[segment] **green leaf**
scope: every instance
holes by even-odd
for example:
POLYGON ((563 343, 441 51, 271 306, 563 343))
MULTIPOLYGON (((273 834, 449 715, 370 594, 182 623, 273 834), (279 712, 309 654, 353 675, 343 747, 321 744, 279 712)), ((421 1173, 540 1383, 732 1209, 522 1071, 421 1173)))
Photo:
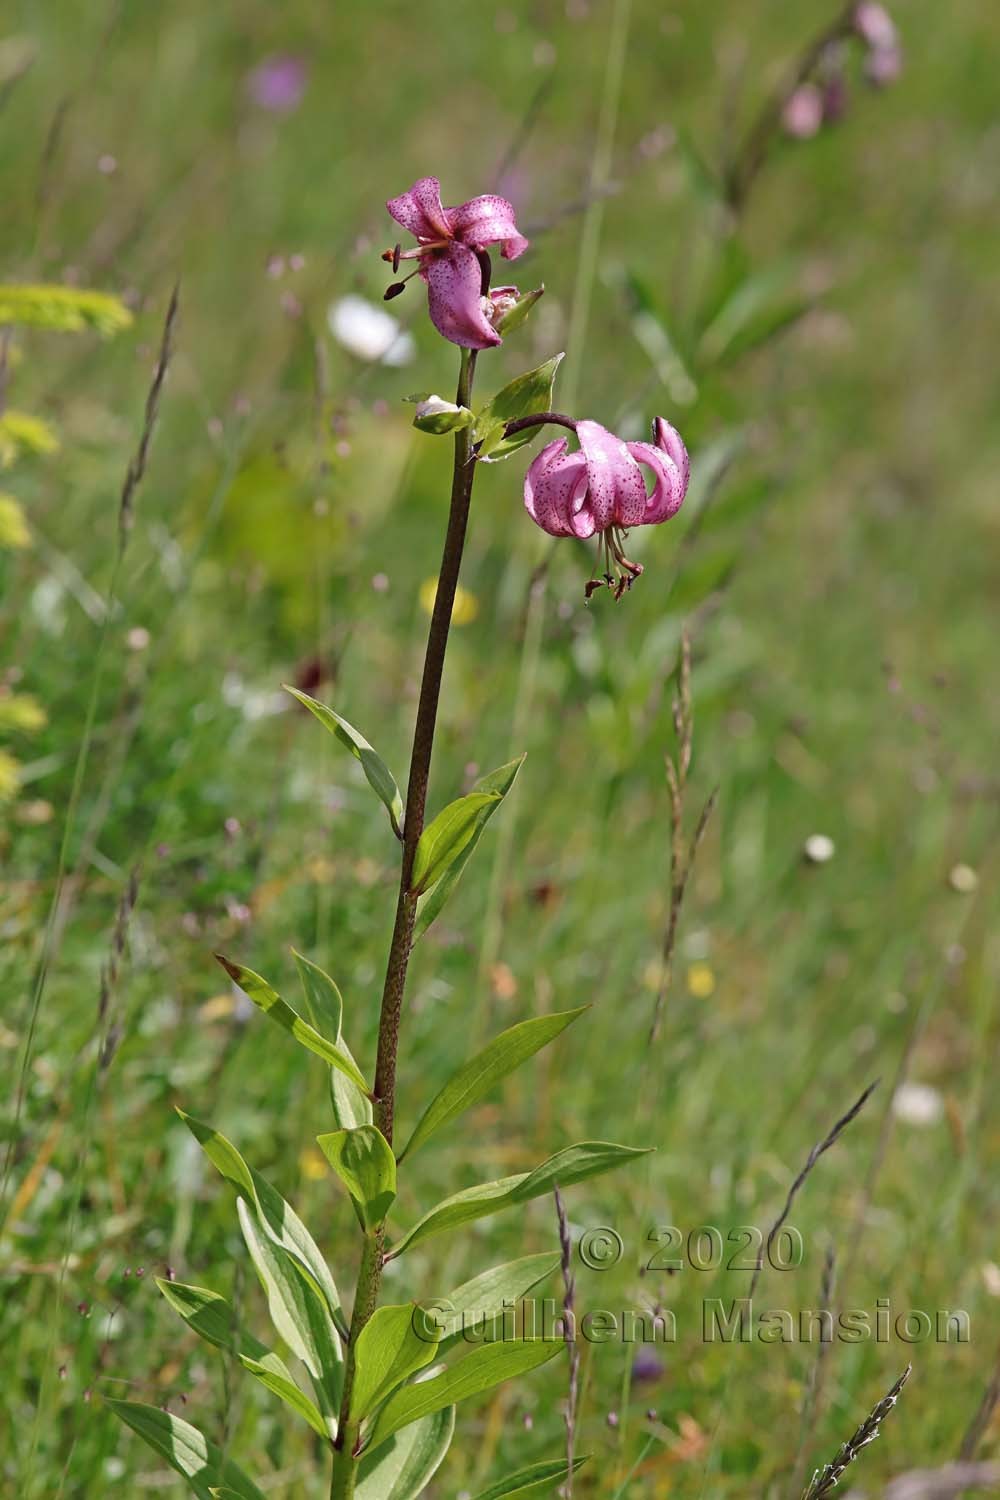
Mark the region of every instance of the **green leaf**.
MULTIPOLYGON (((339 989, 333 980, 320 968, 302 955, 293 950, 306 998, 306 1008, 312 1023, 316 1029, 333 1038, 339 1050, 354 1064, 355 1060, 343 1037, 342 1028, 343 1002, 339 989)), ((373 1109, 370 1099, 344 1074, 331 1066, 330 1075, 331 1102, 336 1123, 342 1128, 352 1128, 373 1122, 373 1109)))
POLYGON ((159 1290, 190 1327, 208 1342, 236 1355, 247 1370, 300 1414, 325 1438, 330 1435, 317 1406, 298 1388, 281 1359, 239 1325, 234 1312, 225 1298, 205 1288, 155 1278, 159 1290))
POLYGON ((454 1433, 455 1408, 451 1406, 426 1417, 395 1434, 377 1448, 366 1452, 360 1459, 354 1500, 415 1500, 429 1483, 448 1450, 454 1433))
POLYGON ((233 1187, 253 1203, 262 1229, 274 1243, 290 1254, 324 1298, 334 1319, 340 1315, 341 1303, 338 1290, 325 1260, 305 1226, 291 1207, 266 1179, 249 1166, 235 1147, 224 1135, 178 1108, 177 1113, 202 1147, 211 1162, 233 1187))
POLYGON ((498 799, 485 804, 477 813, 471 837, 432 889, 419 898, 414 933, 414 941, 419 939, 439 914, 458 882, 490 819, 511 788, 525 759, 523 755, 479 779, 472 789, 473 793, 498 793, 498 799))
POLYGON ((232 1307, 225 1298, 209 1289, 156 1277, 155 1283, 164 1298, 194 1331, 211 1344, 232 1353, 244 1352, 260 1361, 269 1353, 268 1349, 241 1326, 232 1307))
POLYGON ((483 808, 502 800, 499 792, 473 792, 447 805, 424 830, 417 845, 411 879, 411 893, 418 896, 430 890, 441 878, 470 842, 475 834, 477 817, 483 808))
POLYGON ((375 1125, 363 1125, 358 1127, 320 1135, 316 1138, 320 1148, 350 1194, 362 1227, 369 1233, 383 1221, 396 1195, 396 1162, 390 1145, 375 1125))
POLYGON ((536 1285, 554 1272, 560 1261, 560 1253, 555 1251, 530 1255, 489 1269, 455 1289, 449 1296, 426 1306, 422 1326, 438 1326, 443 1334, 437 1351, 442 1355, 472 1331, 477 1343, 489 1341, 506 1308, 515 1305, 536 1285))
POLYGON ((323 1417, 314 1402, 300 1390, 287 1371, 276 1370, 268 1361, 258 1361, 245 1354, 239 1354, 239 1359, 244 1368, 258 1379, 268 1390, 277 1395, 293 1410, 303 1417, 319 1436, 328 1439, 336 1436, 336 1418, 330 1425, 323 1417))
POLYGON ((350 724, 332 709, 289 685, 287 690, 315 716, 359 761, 370 785, 387 809, 393 829, 397 836, 402 837, 403 802, 397 784, 388 768, 368 741, 350 724))
POLYGON ((243 966, 235 964, 219 953, 214 956, 231 978, 253 1003, 306 1048, 322 1058, 331 1066, 337 1068, 356 1085, 367 1093, 368 1087, 362 1074, 348 1053, 330 1041, 300 1017, 261 976, 243 966))
POLYGON ((532 428, 508 438, 502 437, 506 424, 519 418, 552 410, 555 375, 564 356, 560 353, 536 368, 517 377, 493 397, 478 414, 472 436, 480 460, 496 461, 506 458, 537 436, 540 429, 532 428))
MULTIPOLYGON (((519 1497, 551 1493, 554 1486, 566 1479, 568 1467, 564 1459, 533 1464, 499 1480, 477 1495, 474 1500, 504 1500, 508 1497, 519 1497)), ((575 1459, 573 1465, 574 1474, 587 1460, 586 1455, 575 1459)))
POLYGON ((402 1305, 381 1307, 376 1310, 358 1337, 354 1383, 351 1395, 351 1415, 353 1420, 361 1421, 406 1379, 431 1361, 435 1355, 438 1339, 427 1336, 430 1331, 418 1325, 420 1309, 414 1302, 402 1305))
POLYGON ((794 288, 799 268, 779 263, 741 281, 724 301, 703 331, 699 346, 699 358, 705 366, 729 363, 750 350, 767 342, 810 310, 813 301, 794 288))
POLYGON ((407 1424, 442 1408, 480 1394, 509 1379, 520 1376, 553 1358, 564 1349, 562 1339, 549 1341, 537 1340, 519 1340, 514 1343, 495 1343, 480 1347, 456 1365, 429 1379, 403 1387, 388 1399, 376 1415, 370 1438, 371 1446, 376 1445, 407 1424))
POLYGON ((468 407, 457 405, 432 393, 418 403, 412 424, 416 429, 434 435, 442 435, 471 426, 475 420, 475 415, 468 407))
POLYGON ((335 1436, 342 1384, 343 1358, 339 1336, 326 1304, 306 1277, 302 1274, 296 1261, 263 1232, 256 1214, 243 1197, 237 1199, 237 1210, 241 1229, 256 1271, 267 1297, 269 1314, 276 1331, 308 1371, 322 1412, 327 1419, 327 1435, 335 1436))
POLYGON ((131 312, 117 297, 100 292, 75 288, 60 284, 0 285, 0 325, 18 324, 35 326, 54 331, 76 332, 92 328, 103 336, 110 336, 132 325, 133 319, 131 312))
POLYGON ((467 1189, 443 1200, 420 1219, 391 1250, 386 1259, 392 1259, 426 1238, 550 1192, 555 1185, 565 1188, 575 1183, 628 1163, 648 1153, 649 1148, 636 1148, 601 1142, 583 1142, 567 1148, 557 1153, 530 1173, 518 1174, 467 1189))
POLYGON ((186 1479, 201 1500, 212 1500, 213 1491, 231 1494, 241 1500, 265 1500, 262 1492, 242 1470, 196 1428, 172 1414, 148 1405, 105 1398, 104 1404, 139 1435, 179 1473, 186 1479))
POLYGON ((524 1021, 503 1032, 463 1066, 444 1086, 428 1106, 399 1157, 400 1161, 426 1141, 433 1132, 478 1102, 501 1080, 558 1035, 588 1007, 582 1007, 562 1013, 556 1013, 524 1021))

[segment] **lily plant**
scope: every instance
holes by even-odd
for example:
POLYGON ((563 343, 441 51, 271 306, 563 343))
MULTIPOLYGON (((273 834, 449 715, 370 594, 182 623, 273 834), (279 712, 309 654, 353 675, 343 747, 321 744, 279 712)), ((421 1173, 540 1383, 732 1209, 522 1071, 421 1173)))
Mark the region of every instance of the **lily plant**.
MULTIPOLYGON (((417 243, 384 252, 396 271, 407 260, 427 285, 430 321, 461 353, 454 401, 424 391, 416 397, 415 427, 454 439, 453 474, 437 588, 429 627, 405 793, 368 739, 338 710, 294 689, 288 689, 359 763, 399 845, 398 889, 380 1002, 376 1057, 359 1060, 346 1039, 343 1001, 336 981, 305 956, 295 955, 302 995, 298 1009, 264 978, 229 957, 218 956, 227 974, 262 1013, 329 1070, 332 1123, 316 1140, 356 1215, 355 1245, 338 1246, 336 1275, 295 1210, 220 1130, 183 1112, 181 1118, 235 1193, 240 1230, 265 1293, 280 1353, 248 1335, 228 1301, 209 1288, 163 1279, 159 1290, 195 1333, 227 1352, 316 1433, 330 1455, 330 1500, 415 1500, 431 1480, 453 1440, 457 1405, 556 1357, 563 1338, 512 1336, 504 1314, 560 1266, 560 1247, 485 1269, 441 1299, 438 1287, 411 1286, 409 1301, 383 1301, 384 1268, 424 1241, 637 1160, 644 1148, 600 1141, 573 1143, 529 1170, 468 1188, 431 1205, 411 1224, 396 1223, 398 1179, 413 1156, 582 1015, 584 1007, 521 1020, 476 1053, 425 1103, 408 1135, 397 1131, 397 1068, 411 954, 446 903, 490 820, 513 788, 523 757, 484 776, 471 791, 428 816, 427 800, 443 671, 478 467, 511 457, 548 424, 571 431, 578 446, 559 436, 536 456, 523 481, 528 516, 553 537, 599 541, 599 573, 586 592, 606 584, 619 599, 643 570, 623 550, 630 529, 666 522, 683 503, 690 469, 684 443, 667 420, 655 419, 652 442, 625 442, 598 423, 551 410, 559 355, 515 379, 474 410, 473 393, 478 357, 518 326, 542 293, 491 287, 491 245, 512 261, 528 248, 509 201, 489 194, 446 209, 437 179, 428 176, 386 205, 391 216, 417 243), (343 1299, 338 1278, 351 1274, 354 1293, 343 1299)), ((192 1424, 157 1407, 111 1400, 107 1404, 183 1475, 201 1499, 264 1500, 256 1480, 192 1424)), ((553 1492, 582 1460, 557 1456, 496 1479, 476 1500, 553 1492)), ((386 295, 399 295, 406 282, 394 282, 386 295)))

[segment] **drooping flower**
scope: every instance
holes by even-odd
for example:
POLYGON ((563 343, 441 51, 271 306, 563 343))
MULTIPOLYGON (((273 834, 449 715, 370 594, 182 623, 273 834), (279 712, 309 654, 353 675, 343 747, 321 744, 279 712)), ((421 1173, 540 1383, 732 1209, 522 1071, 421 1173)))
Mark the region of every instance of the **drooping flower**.
MULTIPOLYGON (((389 214, 418 240, 416 249, 385 252, 396 268, 401 260, 417 259, 419 275, 427 282, 430 318, 443 337, 464 348, 483 349, 497 345, 502 341, 492 322, 496 302, 484 293, 482 255, 490 245, 499 244, 502 257, 512 260, 521 255, 529 243, 517 230, 512 204, 500 197, 486 194, 454 207, 442 206, 439 180, 431 177, 419 179, 409 191, 387 202, 389 214)), ((516 288, 503 288, 504 294, 516 296, 516 288)), ((402 289, 402 282, 389 290, 402 289)))
POLYGON ((618 599, 644 569, 624 556, 623 537, 633 527, 658 524, 674 516, 684 500, 689 480, 689 458, 678 431, 660 417, 653 422, 653 442, 625 442, 596 422, 584 420, 575 425, 580 449, 571 453, 566 439, 559 439, 546 446, 530 465, 524 482, 525 507, 536 524, 551 535, 585 539, 596 534, 600 537, 599 560, 603 555, 605 568, 601 578, 590 580, 587 596, 603 583, 613 588, 618 599), (648 492, 643 467, 652 475, 652 488, 648 492))

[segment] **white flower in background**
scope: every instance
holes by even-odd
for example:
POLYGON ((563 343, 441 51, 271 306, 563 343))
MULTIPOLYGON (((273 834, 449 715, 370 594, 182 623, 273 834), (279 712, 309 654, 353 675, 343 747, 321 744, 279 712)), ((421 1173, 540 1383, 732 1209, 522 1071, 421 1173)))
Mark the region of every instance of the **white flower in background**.
POLYGON ((994 1297, 1000 1297, 1000 1268, 993 1262, 988 1261, 982 1265, 981 1272, 983 1283, 987 1292, 994 1297))
POLYGON ((893 1114, 904 1123, 920 1126, 935 1124, 943 1114, 944 1102, 938 1090, 929 1085, 905 1081, 897 1090, 892 1101, 893 1114))
POLYGON ((351 294, 332 303, 328 310, 328 325, 334 338, 351 353, 364 360, 394 367, 402 366, 411 362, 416 352, 413 338, 385 309, 357 295, 351 294))
POLYGON ((808 861, 815 864, 823 864, 829 862, 835 854, 835 846, 833 840, 826 835, 816 833, 807 838, 803 847, 803 851, 808 861))

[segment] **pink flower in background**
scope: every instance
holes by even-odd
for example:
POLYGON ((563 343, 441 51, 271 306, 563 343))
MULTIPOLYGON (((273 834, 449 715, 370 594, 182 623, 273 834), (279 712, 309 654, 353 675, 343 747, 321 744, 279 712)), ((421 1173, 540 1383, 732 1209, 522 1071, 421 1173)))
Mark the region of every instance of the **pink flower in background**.
POLYGON ((787 135, 800 140, 810 139, 818 133, 824 121, 824 97, 819 87, 813 83, 805 83, 795 89, 786 101, 782 113, 782 124, 787 135))
POLYGON ((866 44, 865 75, 870 82, 878 87, 884 87, 896 81, 902 70, 902 52, 895 22, 885 7, 871 0, 863 0, 854 10, 853 23, 855 32, 866 44))
POLYGON ((273 113, 284 114, 292 113, 301 103, 308 81, 308 70, 304 59, 292 54, 277 54, 265 59, 248 77, 247 84, 251 98, 259 107, 273 113))
MULTIPOLYGON (((417 249, 385 253, 395 266, 403 259, 417 259, 420 276, 427 282, 431 321, 445 338, 462 347, 485 350, 502 342, 491 323, 494 303, 483 295, 483 270, 478 256, 493 244, 499 244, 503 258, 515 259, 527 248, 528 242, 517 230, 512 205, 504 198, 486 194, 454 207, 442 206, 439 179, 429 177, 418 180, 409 191, 387 202, 390 215, 417 239, 417 249)), ((508 295, 516 289, 503 288, 508 295)))
POLYGON ((689 458, 678 431, 660 417, 653 424, 653 442, 626 442, 595 422, 583 420, 575 425, 580 449, 570 454, 566 438, 548 444, 529 466, 524 485, 525 506, 533 521, 552 536, 586 538, 598 534, 607 566, 602 578, 588 585, 587 596, 604 581, 619 597, 643 569, 626 558, 622 546, 625 532, 636 526, 658 524, 674 516, 684 500, 689 480, 689 458), (643 467, 652 475, 652 489, 648 493, 643 467))

